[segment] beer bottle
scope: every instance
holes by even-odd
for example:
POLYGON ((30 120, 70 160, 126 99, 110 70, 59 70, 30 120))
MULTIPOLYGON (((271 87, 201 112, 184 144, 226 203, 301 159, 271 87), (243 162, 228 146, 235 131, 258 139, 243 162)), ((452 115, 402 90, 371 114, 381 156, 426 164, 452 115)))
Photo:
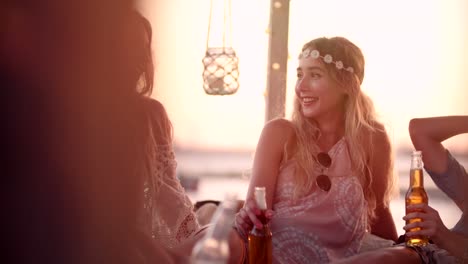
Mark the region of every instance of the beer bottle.
POLYGON ((228 263, 229 257, 229 243, 228 241, 230 232, 232 229, 232 224, 236 213, 237 203, 236 195, 231 194, 227 194, 222 202, 218 207, 213 217, 208 230, 205 236, 195 244, 192 253, 192 264, 223 264, 228 263))
POLYGON ((266 198, 266 192, 265 187, 255 187, 255 199, 257 206, 261 211, 261 215, 257 216, 263 225, 263 229, 257 229, 254 225, 248 236, 248 247, 249 263, 252 264, 272 264, 272 233, 268 224, 268 221, 265 215, 267 209, 266 198))
MULTIPOLYGON (((426 192, 424 188, 423 173, 423 165, 421 151, 413 151, 411 158, 410 181, 410 185, 405 197, 406 213, 407 214, 414 212, 419 210, 408 210, 407 207, 408 205, 417 204, 428 204, 428 197, 426 192)), ((428 244, 428 238, 425 236, 410 237, 405 237, 406 245, 411 246, 424 246, 428 244)), ((423 220, 420 218, 414 218, 406 221, 406 224, 417 222, 421 222, 423 220)), ((415 227, 409 231, 416 231, 421 230, 421 227, 415 227)))

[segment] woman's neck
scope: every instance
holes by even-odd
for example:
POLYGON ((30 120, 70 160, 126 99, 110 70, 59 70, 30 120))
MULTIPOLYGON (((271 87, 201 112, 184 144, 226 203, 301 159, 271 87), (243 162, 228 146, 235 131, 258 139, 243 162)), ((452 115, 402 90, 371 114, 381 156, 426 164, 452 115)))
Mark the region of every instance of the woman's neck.
POLYGON ((321 150, 327 152, 344 136, 345 127, 344 126, 344 122, 342 118, 336 118, 338 119, 328 120, 325 122, 318 122, 318 127, 320 131, 320 137, 318 140, 318 144, 321 150))

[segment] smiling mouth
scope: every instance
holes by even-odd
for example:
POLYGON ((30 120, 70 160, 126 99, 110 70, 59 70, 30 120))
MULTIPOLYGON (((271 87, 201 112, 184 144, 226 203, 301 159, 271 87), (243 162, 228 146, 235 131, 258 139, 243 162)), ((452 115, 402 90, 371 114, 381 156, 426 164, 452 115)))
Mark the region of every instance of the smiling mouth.
POLYGON ((316 97, 304 97, 300 98, 302 99, 302 104, 304 105, 308 105, 312 104, 317 101, 318 101, 318 98, 316 97))

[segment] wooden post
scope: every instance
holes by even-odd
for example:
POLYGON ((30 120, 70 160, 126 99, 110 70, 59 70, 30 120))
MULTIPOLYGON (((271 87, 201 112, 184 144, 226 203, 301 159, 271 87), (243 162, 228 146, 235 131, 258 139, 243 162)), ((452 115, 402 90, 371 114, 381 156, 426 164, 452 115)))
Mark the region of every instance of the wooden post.
POLYGON ((266 112, 265 121, 267 122, 272 119, 285 116, 286 83, 288 52, 288 38, 289 16, 289 4, 290 0, 271 0, 270 15, 270 27, 269 31, 270 35, 269 42, 267 80, 267 90, 265 95, 266 99, 266 112))

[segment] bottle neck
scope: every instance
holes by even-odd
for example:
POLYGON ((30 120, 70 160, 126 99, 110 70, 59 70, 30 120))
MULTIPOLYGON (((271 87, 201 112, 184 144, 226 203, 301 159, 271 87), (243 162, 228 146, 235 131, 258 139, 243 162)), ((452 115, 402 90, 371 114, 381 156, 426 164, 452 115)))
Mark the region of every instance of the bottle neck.
POLYGON ((411 169, 423 169, 422 155, 413 154, 411 158, 411 169))
POLYGON ((410 187, 413 188, 424 188, 424 184, 423 171, 422 169, 411 169, 410 174, 410 187))
POLYGON ((268 224, 268 220, 265 214, 266 212, 266 210, 261 210, 261 212, 259 216, 258 217, 258 218, 263 225, 267 225, 268 224))
MULTIPOLYGON (((257 216, 257 217, 262 224, 264 226, 268 224, 268 220, 265 215, 267 209, 266 196, 266 191, 265 187, 256 187, 255 190, 255 199, 257 206, 260 210, 260 215, 257 216)), ((253 228, 254 230, 255 228, 255 224, 253 228)))
POLYGON ((220 211, 216 213, 219 213, 215 215, 211 223, 212 225, 209 230, 206 236, 218 240, 227 240, 230 231, 232 226, 232 221, 234 218, 235 213, 233 209, 231 208, 224 208, 220 211))
POLYGON ((410 187, 417 188, 422 188, 424 187, 423 174, 423 167, 422 156, 419 154, 413 154, 411 160, 410 181, 410 187))

